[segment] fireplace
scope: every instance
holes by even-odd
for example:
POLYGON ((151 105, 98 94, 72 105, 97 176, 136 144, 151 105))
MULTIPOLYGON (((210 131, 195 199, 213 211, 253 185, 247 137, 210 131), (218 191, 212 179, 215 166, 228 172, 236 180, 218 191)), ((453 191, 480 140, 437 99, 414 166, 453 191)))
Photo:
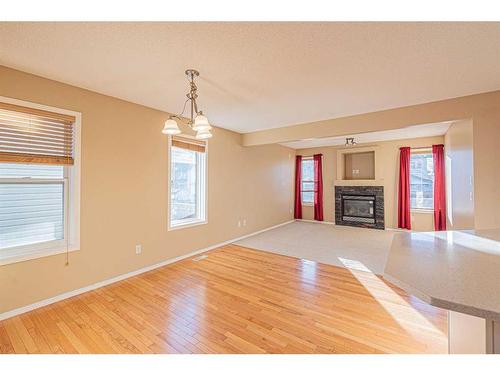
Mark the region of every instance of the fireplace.
POLYGON ((375 224, 375 196, 371 195, 370 196, 360 195, 352 195, 342 194, 342 217, 343 221, 348 221, 361 222, 375 224))
POLYGON ((335 221, 337 225, 344 225, 380 229, 385 229, 384 218, 384 195, 382 186, 335 186, 335 221))

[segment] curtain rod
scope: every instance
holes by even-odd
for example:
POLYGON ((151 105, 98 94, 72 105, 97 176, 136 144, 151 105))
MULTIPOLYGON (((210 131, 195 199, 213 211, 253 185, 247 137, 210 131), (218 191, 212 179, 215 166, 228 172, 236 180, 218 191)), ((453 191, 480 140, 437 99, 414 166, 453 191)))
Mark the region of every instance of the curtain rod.
MULTIPOLYGON (((315 156, 313 155, 299 155, 303 157, 301 158, 312 158, 315 156)), ((324 155, 322 154, 318 154, 322 156, 324 155)))

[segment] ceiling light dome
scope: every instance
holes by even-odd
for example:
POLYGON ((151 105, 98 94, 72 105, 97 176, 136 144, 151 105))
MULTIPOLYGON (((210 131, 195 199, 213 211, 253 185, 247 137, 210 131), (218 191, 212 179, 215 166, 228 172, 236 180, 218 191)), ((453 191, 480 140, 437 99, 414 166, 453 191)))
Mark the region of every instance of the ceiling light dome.
POLYGON ((196 135, 196 139, 201 140, 211 138, 212 136, 211 132, 207 129, 203 129, 205 130, 199 130, 196 135))
POLYGON ((175 120, 171 118, 169 118, 165 123, 164 127, 162 131, 163 134, 172 135, 180 134, 181 132, 175 120))
POLYGON ((206 116, 205 117, 201 111, 200 111, 196 117, 195 116, 193 127, 191 128, 196 131, 209 130, 212 128, 211 127, 206 116))

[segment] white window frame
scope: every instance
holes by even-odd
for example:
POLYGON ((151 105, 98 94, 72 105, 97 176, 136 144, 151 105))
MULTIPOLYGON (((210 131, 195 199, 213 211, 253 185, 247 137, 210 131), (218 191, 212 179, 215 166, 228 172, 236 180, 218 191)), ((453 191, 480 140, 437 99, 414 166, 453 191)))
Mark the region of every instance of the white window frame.
POLYGON ((10 179, 2 179, 1 181, 5 183, 48 183, 61 182, 64 186, 64 237, 63 239, 13 247, 0 251, 0 266, 13 263, 35 259, 80 250, 80 203, 81 141, 81 113, 31 102, 0 96, 0 101, 11 104, 63 114, 70 115, 75 117, 74 130, 74 164, 71 166, 64 166, 64 179, 44 179, 32 178, 10 179))
MULTIPOLYGON (((205 153, 197 155, 197 158, 203 158, 203 170, 199 170, 200 164, 197 162, 198 185, 197 183, 197 208, 199 217, 192 219, 187 219, 173 223, 171 219, 171 206, 172 168, 172 136, 168 136, 168 186, 167 190, 168 196, 167 219, 167 227, 168 231, 182 229, 207 224, 208 222, 208 142, 206 142, 205 149, 205 153)), ((189 139, 196 139, 192 136, 183 134, 181 137, 189 139)))
MULTIPOLYGON (((431 154, 432 157, 432 148, 420 148, 418 149, 413 149, 415 150, 410 149, 410 180, 411 178, 411 156, 413 155, 426 154, 431 154)), ((433 214, 435 209, 431 208, 422 208, 412 207, 411 204, 411 198, 410 201, 410 212, 419 214, 433 214)), ((411 193, 411 182, 410 184, 410 195, 411 193)), ((434 198, 434 190, 433 192, 433 200, 434 198)))
MULTIPOLYGON (((303 197, 303 192, 313 192, 313 197, 314 195, 314 176, 312 181, 302 179, 302 178, 303 173, 301 176, 301 204, 304 206, 312 206, 314 205, 314 201, 312 202, 304 202, 303 197), (309 183, 313 183, 313 190, 302 190, 303 182, 309 183)), ((307 157, 303 157, 301 163, 307 160, 311 160, 314 164, 314 160, 313 157, 309 157, 311 156, 307 157)), ((303 170, 302 165, 301 166, 301 170, 303 170)))

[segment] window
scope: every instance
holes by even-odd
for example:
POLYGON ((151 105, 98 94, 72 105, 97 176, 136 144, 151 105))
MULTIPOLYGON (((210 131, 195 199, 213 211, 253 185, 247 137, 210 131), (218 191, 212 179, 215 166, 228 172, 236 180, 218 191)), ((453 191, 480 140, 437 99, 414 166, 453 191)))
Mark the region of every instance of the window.
POLYGON ((411 209, 429 210, 433 210, 434 198, 434 166, 432 153, 412 153, 410 157, 410 195, 411 209))
POLYGON ((170 153, 170 172, 169 229, 174 228, 206 223, 206 160, 207 150, 206 143, 184 137, 175 136, 171 138, 170 153))
POLYGON ((47 107, 0 97, 0 265, 79 249, 79 116, 46 111, 47 107))
POLYGON ((66 181, 64 177, 64 167, 60 166, 0 163, 0 242, 2 249, 46 242, 64 240, 64 201, 66 186, 66 181))
POLYGON ((313 158, 303 158, 302 161, 301 171, 302 175, 301 176, 302 180, 301 182, 302 186, 301 188, 302 194, 301 198, 302 200, 302 204, 314 204, 314 193, 315 189, 314 178, 314 163, 313 158))

